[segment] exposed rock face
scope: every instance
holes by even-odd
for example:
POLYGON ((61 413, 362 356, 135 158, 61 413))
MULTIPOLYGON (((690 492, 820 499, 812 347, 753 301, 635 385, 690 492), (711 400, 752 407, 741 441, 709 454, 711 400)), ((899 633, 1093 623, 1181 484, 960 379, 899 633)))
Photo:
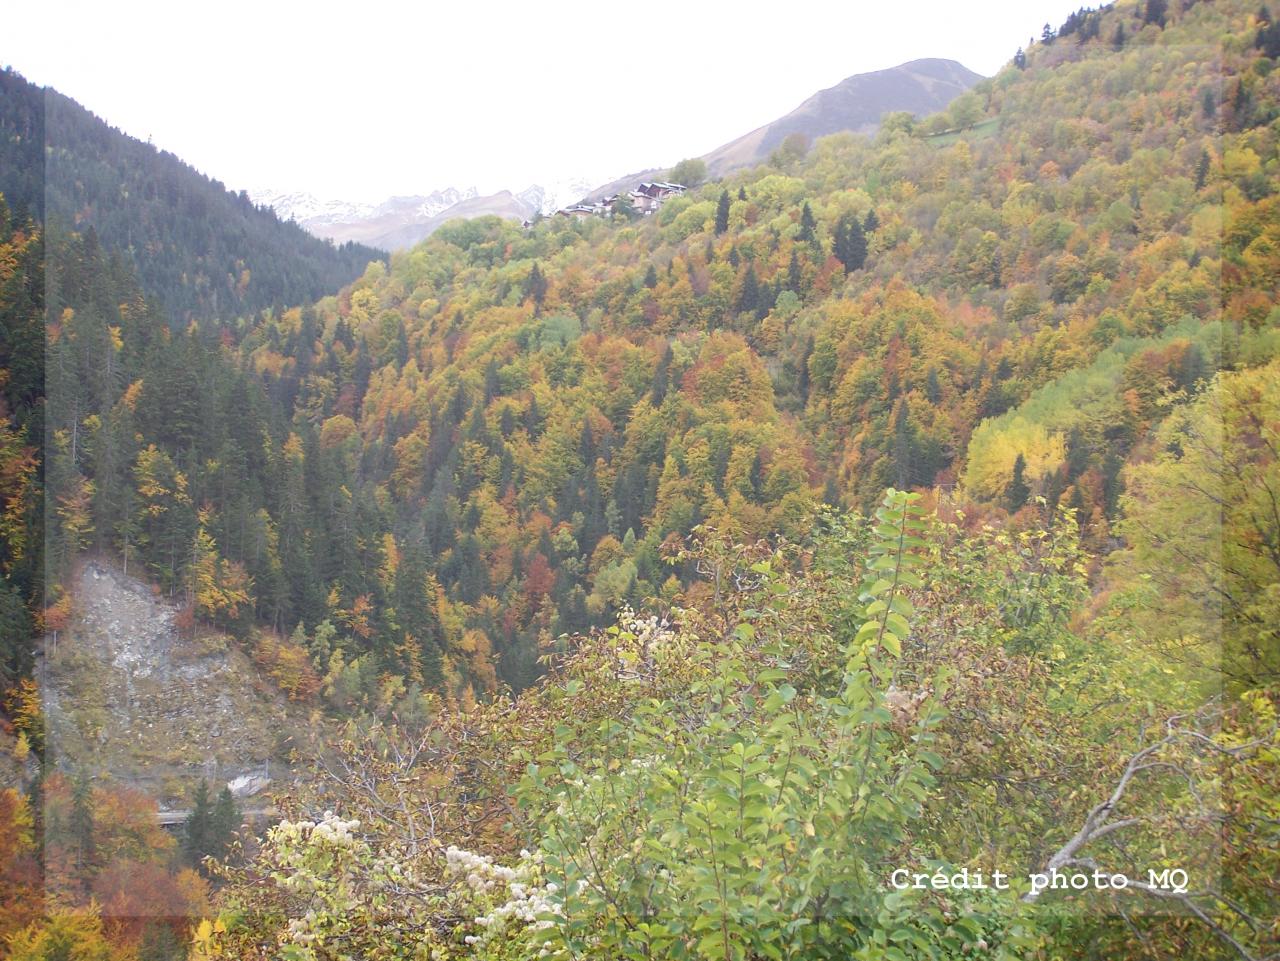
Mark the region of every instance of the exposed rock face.
POLYGON ((172 793, 179 783, 206 776, 216 787, 243 774, 261 774, 264 759, 279 755, 281 744, 297 726, 283 699, 261 678, 249 658, 223 635, 178 630, 178 608, 156 594, 148 584, 125 574, 111 562, 86 560, 74 581, 74 614, 69 629, 46 641, 42 668, 51 757, 61 768, 86 770, 118 780, 136 782, 157 796, 172 793))

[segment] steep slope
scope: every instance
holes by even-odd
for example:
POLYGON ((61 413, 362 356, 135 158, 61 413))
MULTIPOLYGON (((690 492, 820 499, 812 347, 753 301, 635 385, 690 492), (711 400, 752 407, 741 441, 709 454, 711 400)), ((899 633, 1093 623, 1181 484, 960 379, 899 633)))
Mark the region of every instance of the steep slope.
POLYGON ((605 622, 620 605, 670 600, 694 572, 665 562, 698 523, 740 537, 807 536, 817 503, 872 507, 886 487, 940 489, 986 512, 1019 512, 1037 498, 1078 511, 1089 544, 1107 545, 1119 508, 1125 464, 1166 411, 1163 396, 1219 370, 1265 362, 1273 348, 1275 268, 1275 72, 1256 44, 1256 14, 1244 0, 1195 4, 1154 24, 1128 6, 1092 13, 931 120, 890 124, 871 139, 840 134, 818 140, 806 157, 742 171, 668 202, 657 215, 629 224, 555 218, 528 231, 494 217, 454 223, 315 306, 265 315, 241 342, 237 370, 202 328, 162 344, 129 316, 97 320, 77 312, 51 353, 70 384, 100 385, 102 397, 52 406, 49 429, 67 440, 51 485, 67 509, 54 544, 93 538, 117 549, 127 533, 165 585, 186 583, 190 541, 202 524, 221 557, 249 574, 256 616, 297 637, 342 704, 377 698, 380 673, 451 691, 460 698, 501 681, 526 686, 559 635, 605 622), (1098 364, 1086 387, 1112 394, 1108 403, 1085 403, 1068 389, 1070 423, 1033 407, 998 421, 1052 383, 1098 364), (71 446, 87 409, 101 416, 73 468, 71 446), (93 375, 110 355, 137 395, 93 375), (110 326, 120 326, 125 347, 112 354, 110 326))
POLYGON ((0 73, 0 190, 11 206, 29 212, 53 229, 93 230, 102 244, 128 258, 148 294, 162 302, 175 319, 236 317, 276 304, 298 303, 318 298, 359 276, 369 261, 384 256, 380 251, 360 245, 335 246, 311 236, 296 224, 282 222, 269 210, 255 206, 244 191, 236 195, 168 153, 123 134, 56 90, 39 88, 11 70, 0 73))
MULTIPOLYGON (((764 162, 789 134, 798 133, 811 140, 838 132, 873 133, 884 114, 903 110, 919 117, 942 110, 954 99, 984 78, 952 60, 920 59, 888 69, 850 76, 835 86, 816 93, 791 112, 703 155, 710 175, 719 178, 732 170, 764 162)), ((633 187, 638 181, 662 177, 666 168, 649 168, 592 189, 585 199, 596 199, 633 187)))
POLYGON ((42 676, 51 757, 63 770, 88 770, 121 781, 145 785, 155 795, 167 793, 166 782, 215 775, 223 780, 263 771, 265 763, 283 758, 282 746, 300 725, 277 692, 261 680, 251 661, 222 634, 179 627, 180 608, 163 600, 147 583, 126 575, 115 563, 100 559, 83 563, 70 589, 73 614, 65 629, 46 640, 42 676))
POLYGON ((920 59, 889 69, 854 75, 810 97, 790 113, 704 155, 710 173, 718 176, 736 168, 763 162, 790 134, 801 134, 809 140, 843 131, 873 133, 883 115, 902 110, 921 117, 941 110, 957 97, 984 78, 954 61, 941 59, 920 59))

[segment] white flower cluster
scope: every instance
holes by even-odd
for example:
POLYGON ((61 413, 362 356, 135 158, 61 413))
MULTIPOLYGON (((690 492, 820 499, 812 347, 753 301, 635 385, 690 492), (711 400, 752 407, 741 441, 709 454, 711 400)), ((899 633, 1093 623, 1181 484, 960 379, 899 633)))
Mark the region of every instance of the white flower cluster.
POLYGON ((289 940, 300 945, 309 946, 318 940, 318 935, 313 931, 317 918, 314 910, 309 910, 303 917, 290 919, 287 926, 289 940))
POLYGON ((329 843, 339 846, 350 846, 358 839, 351 833, 361 827, 358 820, 345 820, 337 816, 331 811, 326 811, 319 822, 304 820, 295 822, 282 821, 270 830, 269 835, 273 842, 285 844, 310 841, 314 842, 329 843))
POLYGON ((468 885, 477 893, 490 893, 500 884, 508 885, 527 876, 527 867, 512 868, 496 864, 491 857, 471 852, 451 845, 446 849, 446 872, 451 875, 464 877, 468 885))
POLYGON ((623 607, 618 616, 618 626, 624 631, 634 636, 639 646, 643 649, 653 653, 667 646, 677 636, 666 619, 655 616, 642 617, 628 607, 623 607))
POLYGON ((276 869, 271 872, 272 879, 295 897, 314 904, 319 899, 325 903, 326 909, 318 915, 314 907, 289 921, 282 939, 303 948, 302 958, 315 959, 317 947, 323 945, 336 926, 341 926, 347 912, 354 908, 352 878, 359 875, 376 872, 377 864, 371 860, 371 853, 366 841, 354 833, 360 826, 360 821, 344 819, 327 810, 320 820, 282 821, 268 831, 266 850, 276 869))
MULTIPOLYGON (((555 925, 550 915, 561 916, 561 907, 554 897, 560 889, 554 881, 541 886, 530 882, 530 878, 536 865, 541 862, 541 855, 521 851, 521 863, 514 868, 498 864, 490 857, 467 851, 451 845, 445 851, 447 873, 463 879, 475 895, 493 895, 500 884, 506 888, 507 898, 486 913, 475 917, 475 924, 483 930, 480 935, 468 935, 464 940, 469 945, 483 945, 507 930, 510 923, 518 922, 535 931, 547 930, 555 925)), ((553 946, 551 942, 544 942, 539 953, 540 958, 548 956, 553 946)))

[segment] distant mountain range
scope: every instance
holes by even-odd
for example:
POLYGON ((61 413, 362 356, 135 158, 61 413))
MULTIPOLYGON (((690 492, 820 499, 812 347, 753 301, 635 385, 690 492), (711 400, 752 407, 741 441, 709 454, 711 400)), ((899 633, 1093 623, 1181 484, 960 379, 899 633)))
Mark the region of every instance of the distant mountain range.
MULTIPOLYGON (((594 199, 629 189, 642 180, 660 175, 670 168, 652 168, 600 185, 579 177, 545 187, 533 185, 518 193, 507 191, 481 196, 475 188, 438 190, 426 195, 390 198, 380 204, 357 204, 319 199, 309 194, 263 190, 252 195, 256 203, 273 208, 282 219, 291 219, 316 236, 338 242, 352 241, 391 251, 415 245, 450 219, 494 215, 516 220, 547 214, 584 198, 594 199)), ((873 133, 884 114, 902 110, 921 116, 940 110, 983 78, 954 60, 922 59, 884 70, 855 75, 808 98, 793 111, 704 155, 710 176, 719 177, 736 168, 765 162, 790 134, 799 133, 810 139, 842 131, 873 133)))
POLYGON ((448 220, 493 215, 518 220, 552 212, 577 200, 593 187, 589 180, 577 178, 545 186, 532 185, 517 194, 506 190, 481 196, 476 188, 438 190, 426 195, 392 197, 379 204, 363 204, 324 200, 307 193, 265 190, 252 194, 255 202, 273 209, 280 218, 293 220, 313 235, 338 242, 356 242, 387 250, 401 249, 416 244, 448 220))

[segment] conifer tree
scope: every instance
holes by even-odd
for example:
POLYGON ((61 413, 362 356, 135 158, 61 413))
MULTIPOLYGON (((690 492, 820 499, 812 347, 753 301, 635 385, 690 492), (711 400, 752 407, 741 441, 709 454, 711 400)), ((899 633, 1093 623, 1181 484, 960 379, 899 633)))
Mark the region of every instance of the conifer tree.
POLYGON ((756 312, 760 305, 760 293, 758 279, 755 272, 754 263, 749 263, 744 274, 737 302, 736 308, 740 313, 756 312))
POLYGON ((651 391, 652 402, 656 408, 661 406, 666 397, 669 386, 670 366, 674 358, 672 347, 667 343, 656 366, 651 391))
POLYGON ((239 826, 239 814, 235 800, 229 787, 224 785, 215 802, 210 817, 210 849, 208 853, 214 858, 221 859, 225 857, 232 838, 239 826))
POLYGON ((87 774, 81 773, 76 779, 73 786, 71 811, 68 825, 74 852, 77 871, 86 880, 96 863, 96 846, 94 816, 92 805, 92 790, 87 774))
POLYGON ((146 923, 137 950, 137 961, 185 961, 187 954, 186 946, 174 931, 170 924, 160 920, 151 920, 146 923))
POLYGON ((1263 56, 1269 59, 1280 59, 1280 24, 1274 22, 1268 7, 1262 6, 1258 13, 1259 29, 1255 41, 1255 47, 1261 51, 1263 56))
POLYGON ((797 295, 801 294, 802 275, 797 251, 793 247, 787 271, 786 287, 797 295))
POLYGON ((1013 467, 1011 478, 1005 490, 1005 499, 1007 508, 1012 511, 1018 510, 1025 505, 1030 495, 1030 489, 1025 479, 1026 461, 1024 456, 1020 451, 1016 457, 1013 467))
POLYGON ((857 217, 850 215, 844 215, 837 224, 833 244, 833 253, 844 266, 846 273, 861 269, 865 262, 867 254, 867 245, 863 228, 857 217))
POLYGON ((797 238, 798 242, 816 244, 817 240, 816 229, 816 222, 807 200, 802 207, 797 238))
POLYGON ((535 305, 535 309, 540 312, 546 296, 548 288, 547 281, 536 261, 525 281, 523 292, 525 301, 532 299, 535 305))
POLYGON ((1195 180, 1195 189, 1198 193, 1206 184, 1210 167, 1210 158, 1207 150, 1203 150, 1197 164, 1195 180))
POLYGON ((191 811, 184 823, 183 852, 190 864, 198 867, 205 856, 210 853, 211 832, 213 811, 209 796, 208 784, 203 778, 196 787, 191 811))
POLYGON ((716 235, 722 235, 727 231, 729 223, 730 202, 730 198, 727 190, 723 190, 718 201, 715 216, 714 230, 716 235))

